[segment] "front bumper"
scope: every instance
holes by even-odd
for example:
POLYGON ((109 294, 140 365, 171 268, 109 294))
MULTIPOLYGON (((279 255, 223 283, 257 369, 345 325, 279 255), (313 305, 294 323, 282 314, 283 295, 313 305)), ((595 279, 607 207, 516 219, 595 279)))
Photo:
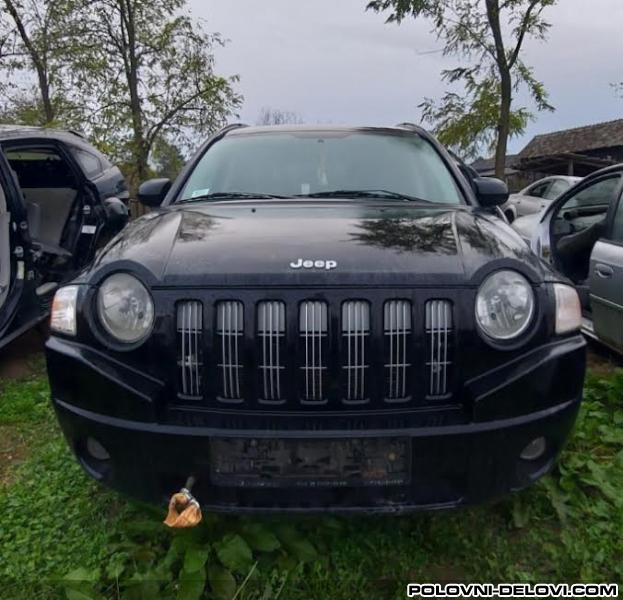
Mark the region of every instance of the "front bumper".
POLYGON ((472 417, 468 422, 367 428, 347 428, 211 426, 207 418, 192 426, 176 424, 158 418, 157 397, 160 389, 156 381, 132 376, 117 364, 106 367, 104 358, 76 345, 53 338, 46 345, 54 406, 65 436, 84 469, 99 481, 134 498, 161 504, 192 475, 198 480, 193 492, 206 510, 229 512, 287 512, 342 511, 392 512, 453 507, 481 502, 526 487, 551 469, 575 422, 581 400, 584 365, 584 343, 578 337, 553 344, 546 353, 509 364, 507 372, 500 368, 470 383, 472 417), (321 446, 324 440, 376 439, 405 441, 408 454, 409 480, 371 485, 320 485, 313 480, 267 487, 215 481, 211 472, 213 440, 259 439, 316 440, 321 446), (547 441, 544 453, 533 461, 519 458, 524 448, 533 440, 543 437, 547 441), (509 397, 517 401, 523 390, 529 411, 524 414, 504 413, 509 397), (94 457, 87 448, 87 438, 97 440, 111 457, 105 461, 94 457), (120 401, 133 408, 128 413, 112 410, 120 401), (489 410, 492 404, 500 410, 489 410))

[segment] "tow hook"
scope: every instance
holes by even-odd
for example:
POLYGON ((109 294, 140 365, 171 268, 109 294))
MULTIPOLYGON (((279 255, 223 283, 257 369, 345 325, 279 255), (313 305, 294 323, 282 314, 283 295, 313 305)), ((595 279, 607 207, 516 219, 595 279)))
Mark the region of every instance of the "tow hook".
POLYGON ((168 514, 163 524, 171 528, 191 528, 196 526, 202 521, 202 514, 200 504, 190 492, 195 482, 195 478, 191 475, 187 480, 185 486, 178 492, 172 495, 168 507, 168 514))

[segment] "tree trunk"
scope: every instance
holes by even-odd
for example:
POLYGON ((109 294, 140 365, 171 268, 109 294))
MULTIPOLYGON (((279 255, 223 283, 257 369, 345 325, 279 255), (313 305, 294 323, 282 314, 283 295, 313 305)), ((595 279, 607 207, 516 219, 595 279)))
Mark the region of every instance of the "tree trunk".
POLYGON ((47 79, 47 75, 44 70, 40 70, 37 66, 37 73, 38 77, 43 109, 43 112, 45 120, 45 125, 52 125, 56 117, 54 109, 51 99, 49 83, 47 79))
POLYGON ((130 183, 131 208, 132 216, 137 217, 144 213, 143 207, 138 203, 138 187, 147 178, 149 169, 148 164, 150 149, 145 138, 141 101, 139 89, 139 62, 137 56, 136 26, 133 0, 120 0, 119 4, 122 27, 125 31, 126 37, 125 42, 126 46, 125 50, 126 54, 124 60, 126 67, 126 74, 130 99, 130 108, 132 123, 132 151, 134 166, 134 173, 130 183))
POLYGON ((36 71, 41 99, 44 113, 45 125, 49 125, 53 123, 55 115, 50 93, 50 84, 47 71, 46 63, 31 40, 25 25, 14 3, 10 0, 5 0, 5 5, 15 24, 21 39, 28 53, 30 59, 36 71))
POLYGON ((501 100, 498 127, 498 134, 496 147, 495 164, 495 174, 497 178, 504 179, 506 168, 506 159, 508 140, 510 132, 510 123, 512 96, 512 86, 510 73, 502 73, 501 82, 501 100))
POLYGON ((505 174, 507 145, 510 131, 510 122, 512 98, 512 78, 503 38, 500 20, 500 9, 499 0, 486 0, 487 16, 494 40, 495 48, 496 62, 500 76, 500 106, 497 131, 497 139, 495 161, 495 176, 503 180, 505 174))

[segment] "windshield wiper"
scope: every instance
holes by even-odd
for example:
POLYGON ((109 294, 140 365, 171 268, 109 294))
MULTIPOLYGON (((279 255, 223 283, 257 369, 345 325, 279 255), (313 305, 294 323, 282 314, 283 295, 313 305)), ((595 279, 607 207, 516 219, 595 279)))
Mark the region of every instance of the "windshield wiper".
POLYGON ((368 198, 391 199, 410 202, 433 203, 431 201, 408 195, 381 189, 382 190, 338 190, 319 192, 298 196, 296 197, 317 198, 368 198))
POLYGON ((177 204, 208 200, 225 200, 248 199, 283 199, 288 198, 285 196, 275 195, 271 194, 246 192, 245 192, 217 192, 213 193, 204 194, 193 197, 180 200, 177 204))

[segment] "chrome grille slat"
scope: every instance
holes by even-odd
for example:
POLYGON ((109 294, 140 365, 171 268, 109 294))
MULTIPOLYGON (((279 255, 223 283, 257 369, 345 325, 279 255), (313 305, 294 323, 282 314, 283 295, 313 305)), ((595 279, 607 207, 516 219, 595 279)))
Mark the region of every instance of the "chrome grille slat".
POLYGON ((404 300, 393 300, 384 303, 384 333, 386 340, 385 346, 386 365, 386 378, 385 399, 391 401, 399 401, 408 399, 407 388, 407 381, 409 374, 409 369, 412 365, 409 358, 410 352, 410 339, 412 332, 411 302, 404 300))
POLYGON ((366 362, 366 347, 370 334, 370 304, 366 301, 347 301, 342 306, 342 335, 346 344, 345 362, 342 366, 342 370, 346 371, 346 387, 344 399, 345 403, 363 403, 368 401, 366 385, 366 379, 369 366, 366 362))
POLYGON ((426 364, 428 376, 428 395, 432 397, 445 396, 449 390, 449 371, 452 365, 450 350, 451 333, 453 329, 452 307, 450 302, 446 300, 431 300, 426 303, 426 331, 428 347, 428 355, 429 359, 426 364))
POLYGON ((241 388, 242 366, 239 358, 240 354, 239 345, 244 333, 243 321, 244 309, 243 304, 238 301, 226 301, 217 303, 217 336, 220 336, 220 343, 216 345, 220 352, 218 367, 219 371, 219 397, 224 400, 241 402, 241 388))
POLYGON ((178 303, 176 310, 176 327, 179 341, 178 364, 180 375, 180 391, 182 395, 191 398, 201 398, 203 391, 203 306, 199 301, 186 301, 178 303))
POLYGON ((283 401, 281 379, 285 366, 282 362, 282 346, 285 342, 286 329, 285 320, 285 304, 280 301, 262 301, 257 308, 257 327, 258 335, 261 341, 258 367, 260 371, 263 391, 261 402, 275 403, 283 401))
POLYGON ((299 368, 303 372, 302 399, 304 403, 325 403, 324 373, 327 369, 326 360, 327 352, 323 352, 323 347, 328 343, 328 308, 325 302, 311 300, 302 302, 299 308, 299 330, 300 340, 305 349, 300 355, 305 357, 299 368))

